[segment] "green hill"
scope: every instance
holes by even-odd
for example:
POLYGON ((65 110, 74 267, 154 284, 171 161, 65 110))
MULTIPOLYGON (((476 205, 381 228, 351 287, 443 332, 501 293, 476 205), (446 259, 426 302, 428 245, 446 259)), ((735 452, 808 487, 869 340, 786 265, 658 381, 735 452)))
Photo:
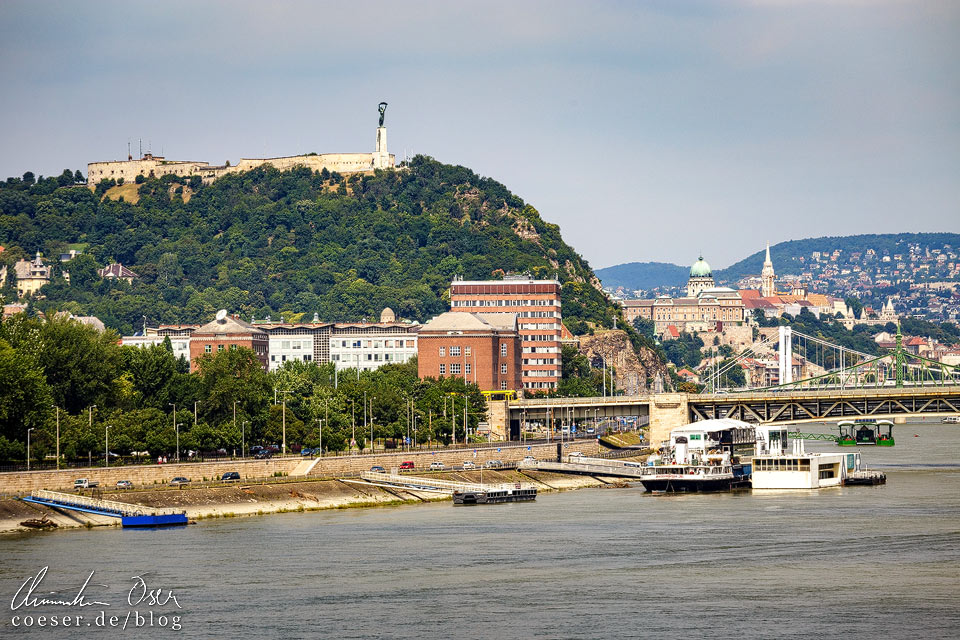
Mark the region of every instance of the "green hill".
POLYGON ((605 287, 617 288, 621 286, 628 290, 643 289, 648 289, 660 286, 683 286, 689 277, 689 268, 670 263, 654 262, 633 262, 600 269, 595 271, 605 287))
MULTIPOLYGON (((617 312, 593 285, 596 279, 588 264, 562 239, 559 227, 544 221, 536 210, 495 180, 478 176, 467 168, 443 164, 419 155, 406 169, 347 177, 302 169, 280 172, 270 167, 225 177, 206 187, 174 176, 148 180, 137 187, 138 202, 102 197, 111 184, 98 185, 96 193, 62 178, 10 179, 0 185, 0 260, 10 264, 17 258, 40 251, 53 261, 69 243, 86 243, 89 253, 69 262, 70 283, 56 276, 33 304, 40 311, 67 309, 77 315, 94 315, 124 334, 141 325, 144 316, 152 323, 208 321, 219 307, 245 316, 298 318, 344 321, 376 318, 383 307, 390 306, 402 317, 422 321, 449 308, 446 297, 451 278, 491 279, 513 271, 541 278, 558 277, 563 283, 563 312, 568 326, 576 332, 586 330, 588 321, 607 327, 617 312), (142 276, 131 285, 98 279, 95 269, 117 260, 142 276), (183 192, 194 192, 186 203, 183 192)), ((1 292, 10 301, 11 283, 1 292)))

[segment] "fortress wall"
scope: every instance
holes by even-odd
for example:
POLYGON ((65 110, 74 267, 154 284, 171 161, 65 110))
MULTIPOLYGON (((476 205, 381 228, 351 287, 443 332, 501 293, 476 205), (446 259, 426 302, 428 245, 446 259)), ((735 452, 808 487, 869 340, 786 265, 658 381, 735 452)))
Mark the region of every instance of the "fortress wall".
MULTIPOLYGON (((286 171, 301 165, 318 172, 326 169, 331 172, 348 173, 374 171, 377 154, 367 153, 343 153, 336 154, 302 155, 276 158, 242 159, 234 166, 212 166, 206 162, 184 161, 162 161, 151 158, 146 159, 89 163, 87 169, 88 185, 93 186, 105 179, 118 180, 122 178, 127 182, 135 180, 137 175, 149 177, 152 172, 155 177, 171 174, 186 177, 199 174, 207 184, 227 174, 249 171, 268 164, 281 171, 286 171)), ((389 154, 388 168, 396 166, 395 155, 389 154)))
POLYGON ((160 161, 153 159, 142 159, 138 160, 116 161, 88 163, 87 168, 87 181, 89 185, 95 185, 104 179, 113 179, 118 181, 121 177, 127 182, 134 181, 137 175, 149 176, 151 172, 157 177, 168 174, 173 174, 181 176, 188 176, 199 174, 201 170, 209 166, 207 162, 183 161, 160 161))

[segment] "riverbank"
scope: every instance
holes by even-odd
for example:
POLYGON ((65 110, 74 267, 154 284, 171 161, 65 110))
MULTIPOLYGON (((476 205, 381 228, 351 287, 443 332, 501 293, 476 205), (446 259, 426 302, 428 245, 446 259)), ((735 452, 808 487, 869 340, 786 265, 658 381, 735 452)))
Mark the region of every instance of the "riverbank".
MULTIPOLYGON (((104 492, 102 498, 166 509, 184 510, 189 519, 196 521, 212 518, 236 517, 332 509, 362 508, 450 500, 448 495, 363 485, 330 478, 306 479, 301 482, 249 483, 220 487, 186 488, 159 487, 145 490, 104 492)), ((60 528, 75 528, 100 526, 119 527, 119 519, 72 512, 64 512, 10 498, 0 499, 0 533, 21 532, 30 529, 19 524, 25 520, 46 516, 60 528)), ((536 485, 540 492, 563 491, 619 484, 618 479, 588 476, 576 476, 545 472, 506 470, 502 471, 484 470, 482 482, 491 484, 523 482, 536 485)), ((472 472, 453 472, 442 474, 445 479, 469 482, 480 482, 480 471, 472 472)))

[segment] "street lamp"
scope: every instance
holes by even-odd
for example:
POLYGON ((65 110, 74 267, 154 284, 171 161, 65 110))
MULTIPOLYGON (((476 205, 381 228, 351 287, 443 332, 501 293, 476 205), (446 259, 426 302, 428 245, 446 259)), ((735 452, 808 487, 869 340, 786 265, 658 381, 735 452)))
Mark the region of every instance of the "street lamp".
POLYGON ((59 408, 57 405, 53 405, 56 410, 56 467, 59 471, 60 465, 60 431, 59 412, 59 408))
POLYGON ((319 457, 323 457, 322 433, 324 419, 320 418, 316 418, 319 424, 319 447, 318 449, 319 453, 319 457))
POLYGON ((27 431, 27 470, 30 471, 30 433, 36 428, 29 428, 27 431))
POLYGON ((173 406, 173 422, 177 436, 176 440, 177 444, 176 461, 179 462, 179 447, 178 424, 176 418, 177 407, 176 403, 168 403, 168 406, 173 406))
MULTIPOLYGON (((88 427, 90 432, 92 432, 92 409, 97 407, 97 405, 92 405, 88 408, 89 418, 89 423, 88 427)), ((88 466, 92 466, 92 453, 88 448, 88 466)))
POLYGON ((175 425, 176 437, 176 454, 175 458, 178 463, 181 461, 179 456, 180 452, 179 447, 179 427, 184 425, 182 423, 178 423, 175 425))
MULTIPOLYGON (((282 455, 286 456, 287 450, 286 440, 285 419, 285 396, 282 401, 282 455)), ((279 391, 279 393, 284 394, 292 393, 288 390, 283 391, 279 391)), ((278 392, 278 388, 274 388, 275 394, 275 405, 276 403, 276 397, 278 392)))
POLYGON ((249 423, 249 421, 242 421, 242 440, 241 457, 245 459, 245 425, 249 423))
POLYGON ((108 467, 109 465, 109 455, 108 436, 109 430, 113 425, 105 426, 105 466, 108 467))
POLYGON ((375 396, 371 396, 369 408, 370 416, 371 445, 371 453, 375 452, 374 426, 373 411, 373 403, 375 399, 375 396))

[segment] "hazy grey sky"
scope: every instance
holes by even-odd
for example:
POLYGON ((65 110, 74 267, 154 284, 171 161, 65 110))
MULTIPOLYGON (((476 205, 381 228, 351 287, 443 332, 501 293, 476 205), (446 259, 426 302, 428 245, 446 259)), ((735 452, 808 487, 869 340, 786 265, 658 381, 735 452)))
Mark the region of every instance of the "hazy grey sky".
POLYGON ((693 262, 699 252, 720 268, 770 243, 803 237, 874 232, 960 231, 960 2, 905 1, 557 2, 100 2, 5 1, 0 7, 0 110, 5 127, 0 142, 0 175, 58 174, 65 168, 86 170, 86 162, 125 158, 128 140, 172 158, 210 161, 303 153, 373 150, 378 102, 386 99, 390 150, 398 155, 423 153, 495 178, 536 207, 595 268, 630 261, 693 262))

